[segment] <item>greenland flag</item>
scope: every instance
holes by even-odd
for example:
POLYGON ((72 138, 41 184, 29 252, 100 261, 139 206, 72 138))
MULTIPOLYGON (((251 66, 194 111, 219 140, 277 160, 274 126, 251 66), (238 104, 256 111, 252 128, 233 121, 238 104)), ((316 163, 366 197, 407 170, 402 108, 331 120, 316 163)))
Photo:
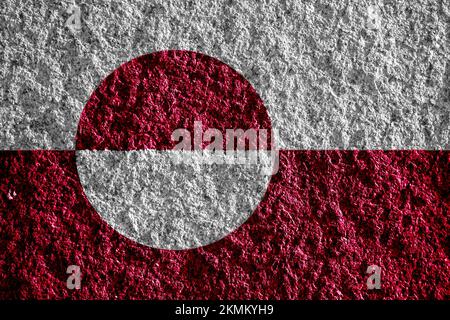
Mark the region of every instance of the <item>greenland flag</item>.
MULTIPOLYGON (((449 116, 448 65, 441 65, 443 50, 434 51, 437 58, 426 63, 437 67, 431 73, 416 65, 417 78, 406 80, 406 60, 397 56, 396 40, 383 26, 400 29, 410 25, 391 13, 402 8, 296 4, 257 6, 234 3, 224 8, 213 2, 187 7, 170 4, 137 5, 122 1, 114 11, 108 4, 77 7, 63 3, 50 7, 45 4, 17 8, 7 1, 4 14, 8 22, 1 39, 6 43, 2 68, 2 94, 0 144, 0 299, 445 299, 449 297, 449 116), (363 29, 366 38, 364 47, 341 31, 350 26, 363 29), (356 27, 354 21, 365 20, 356 27), (416 81, 412 90, 409 81, 416 81)), ((448 41, 437 38, 433 40, 448 49, 448 41)), ((420 5, 409 11, 420 15, 420 5)))

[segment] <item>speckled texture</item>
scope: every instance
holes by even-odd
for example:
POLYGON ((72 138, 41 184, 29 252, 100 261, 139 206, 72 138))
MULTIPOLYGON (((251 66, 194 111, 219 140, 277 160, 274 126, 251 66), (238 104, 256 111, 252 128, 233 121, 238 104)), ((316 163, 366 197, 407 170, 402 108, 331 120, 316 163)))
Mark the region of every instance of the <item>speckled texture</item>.
POLYGON ((170 49, 186 49, 203 52, 219 59, 241 72, 254 86, 263 99, 275 127, 280 130, 280 147, 290 149, 330 149, 341 148, 386 149, 394 148, 449 149, 449 108, 450 44, 449 37, 450 5, 449 1, 311 1, 252 2, 248 1, 95 1, 76 1, 81 10, 81 32, 71 32, 65 25, 70 15, 66 12, 71 2, 49 1, 26 2, 6 0, 1 3, 1 22, 0 98, 0 144, 2 149, 73 149, 76 128, 81 111, 93 90, 112 70, 134 57, 151 52, 170 49))
MULTIPOLYGON (((264 194, 269 180, 269 175, 265 173, 267 161, 247 162, 240 164, 233 160, 239 139, 229 139, 226 133, 228 129, 255 130, 255 145, 258 141, 257 130, 264 128, 270 138, 271 126, 269 117, 261 99, 248 81, 227 65, 215 59, 196 52, 171 50, 141 56, 122 65, 108 76, 92 94, 81 115, 76 140, 78 172, 85 192, 93 206, 104 219, 119 232, 138 242, 152 247, 166 249, 187 249, 209 244, 223 238, 242 224, 250 216, 264 194), (213 128, 221 135, 220 152, 233 143, 221 164, 210 162, 216 159, 211 152, 203 154, 201 150, 209 145, 211 139, 203 137, 206 130, 213 128), (189 151, 172 150, 179 140, 173 138, 173 133, 183 128, 189 136, 189 142, 182 141, 189 151), (196 120, 201 126, 194 127, 196 120)), ((270 146, 270 139, 266 139, 265 144, 270 146)))
POLYGON ((104 222, 84 197, 77 175, 74 152, 39 151, 31 152, 4 152, 0 153, 0 226, 0 298, 144 299, 269 299, 399 299, 450 298, 449 234, 449 153, 445 151, 436 152, 414 151, 281 151, 280 172, 273 177, 264 199, 250 219, 228 237, 211 245, 193 250, 177 251, 158 250, 139 245, 116 232, 104 222), (382 290, 368 291, 366 287, 366 268, 374 263, 382 268, 382 290), (66 288, 66 267, 73 264, 80 265, 82 273, 81 291, 71 291, 66 288))
MULTIPOLYGON (((194 138, 194 121, 200 122, 202 135, 209 127, 219 130, 223 137, 222 150, 226 148, 226 129, 266 129, 270 134, 271 122, 266 109, 259 95, 247 80, 230 67, 214 58, 195 52, 175 50, 152 53, 138 57, 122 65, 105 78, 92 94, 81 114, 76 137, 76 150, 141 150, 145 149, 172 150, 179 141, 171 137, 176 129, 185 128, 190 132, 191 142, 189 146, 190 151, 196 148, 194 138)), ((211 142, 200 139, 199 148, 204 148, 211 142)), ((270 139, 266 142, 270 145, 270 139)))
POLYGON ((138 242, 155 248, 170 249, 185 249, 203 246, 224 238, 248 219, 260 201, 266 190, 271 175, 266 174, 269 160, 252 163, 248 161, 239 164, 234 161, 228 164, 224 161, 220 164, 210 164, 213 153, 174 151, 139 150, 141 151, 77 151, 77 169, 84 192, 96 211, 117 231, 138 242))
POLYGON ((248 1, 153 1, 77 2, 81 9, 80 31, 67 28, 69 2, 38 1, 31 3, 8 0, 0 2, 0 101, 0 150, 30 149, 35 151, 0 151, 0 298, 149 299, 268 299, 415 299, 424 298, 449 299, 449 157, 450 1, 381 1, 377 2, 289 1, 255 3, 248 1), (267 109, 272 126, 280 130, 281 170, 272 178, 265 196, 252 216, 232 234, 211 245, 192 250, 174 251, 153 249, 133 242, 112 229, 92 207, 83 192, 76 169, 75 138, 81 112, 95 88, 119 65, 143 54, 170 49, 190 49, 217 58, 236 69, 253 85, 267 109), (82 290, 70 292, 66 287, 66 267, 75 264, 82 268, 82 290), (368 265, 378 264, 382 271, 382 290, 368 291, 366 285, 368 265), (420 149, 391 151, 310 151, 300 149, 420 149))

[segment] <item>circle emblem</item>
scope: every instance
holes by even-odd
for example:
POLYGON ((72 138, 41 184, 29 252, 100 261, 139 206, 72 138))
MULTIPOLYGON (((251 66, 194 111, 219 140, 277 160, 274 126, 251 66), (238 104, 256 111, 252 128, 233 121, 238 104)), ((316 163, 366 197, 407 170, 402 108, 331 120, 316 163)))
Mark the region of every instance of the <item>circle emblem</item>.
MULTIPOLYGON (((247 220, 265 193, 270 177, 261 171, 260 165, 227 161, 239 151, 236 147, 211 161, 212 154, 208 147, 213 142, 226 148, 231 141, 228 137, 229 130, 244 132, 267 130, 270 139, 271 121, 262 101, 253 87, 243 76, 221 61, 197 52, 173 50, 153 53, 136 58, 122 65, 107 76, 92 94, 81 114, 76 137, 76 154, 79 177, 88 200, 105 221, 121 234, 142 244, 155 248, 176 250, 193 248, 209 244, 223 238, 247 220), (192 135, 183 137, 183 150, 179 149, 181 137, 173 133, 178 130, 192 135), (217 141, 219 133, 223 135, 223 141, 217 141)), ((249 141, 244 152, 251 152, 249 141)), ((238 136, 231 139, 237 144, 238 136)))

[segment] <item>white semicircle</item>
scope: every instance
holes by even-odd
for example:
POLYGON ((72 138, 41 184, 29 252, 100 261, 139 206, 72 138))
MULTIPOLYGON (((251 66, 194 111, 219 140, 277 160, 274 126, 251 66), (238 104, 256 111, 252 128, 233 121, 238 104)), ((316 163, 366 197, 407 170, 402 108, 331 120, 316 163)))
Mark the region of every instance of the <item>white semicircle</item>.
POLYGON ((92 206, 108 224, 121 234, 141 244, 154 248, 175 250, 190 249, 210 244, 223 238, 235 230, 249 218, 263 197, 268 186, 272 164, 269 151, 235 151, 226 155, 203 151, 168 151, 150 150, 128 151, 96 151, 78 150, 76 154, 78 174, 86 195, 92 206), (259 156, 236 164, 239 154, 250 154, 259 156))

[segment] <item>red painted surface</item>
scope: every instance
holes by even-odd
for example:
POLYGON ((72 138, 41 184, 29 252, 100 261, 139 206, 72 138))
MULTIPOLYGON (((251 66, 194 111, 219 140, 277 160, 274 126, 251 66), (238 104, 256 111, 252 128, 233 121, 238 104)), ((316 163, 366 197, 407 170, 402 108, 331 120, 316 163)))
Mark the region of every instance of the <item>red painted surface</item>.
MULTIPOLYGON (((139 245, 117 233, 100 218, 85 197, 77 175, 74 151, 0 151, 0 299, 23 298, 126 299, 319 299, 357 299, 384 298, 388 299, 449 298, 450 279, 449 199, 449 151, 286 151, 280 152, 280 171, 272 179, 264 199, 250 219, 231 235, 216 243, 199 249, 183 251, 158 250, 139 245), (382 291, 367 291, 365 270, 374 263, 382 268, 382 291), (66 287, 68 265, 80 265, 82 273, 82 290, 70 291, 66 287)), ((261 100, 248 82, 236 72, 218 60, 193 52, 170 51, 140 57, 122 66, 108 77, 92 95, 81 116, 76 143, 77 149, 101 150, 170 149, 175 145, 170 136, 177 127, 191 129, 195 120, 201 120, 206 128, 217 128, 223 131, 229 128, 270 128, 270 120, 261 100)))
POLYGON ((102 298, 115 299, 131 298, 154 299, 316 299, 320 298, 335 299, 387 299, 450 298, 449 194, 449 151, 281 151, 280 173, 273 177, 265 197, 252 217, 236 231, 221 241, 199 249, 183 251, 167 251, 148 248, 137 244, 120 235, 106 224, 89 204, 84 195, 77 176, 74 151, 1 151, 0 159, 0 299, 21 298, 56 299, 63 298, 86 299, 102 298), (382 269, 382 291, 366 290, 366 267, 377 263, 382 269), (80 265, 82 273, 82 287, 79 292, 66 289, 66 267, 72 264, 80 265))
POLYGON ((176 143, 171 138, 173 131, 179 128, 185 128, 194 133, 194 121, 202 121, 204 131, 208 128, 217 128, 224 134, 226 129, 267 129, 270 133, 271 125, 270 119, 261 99, 248 81, 229 66, 216 59, 199 53, 187 51, 163 51, 142 56, 123 64, 106 78, 92 94, 81 115, 76 140, 76 149, 105 150, 172 149, 176 143))

